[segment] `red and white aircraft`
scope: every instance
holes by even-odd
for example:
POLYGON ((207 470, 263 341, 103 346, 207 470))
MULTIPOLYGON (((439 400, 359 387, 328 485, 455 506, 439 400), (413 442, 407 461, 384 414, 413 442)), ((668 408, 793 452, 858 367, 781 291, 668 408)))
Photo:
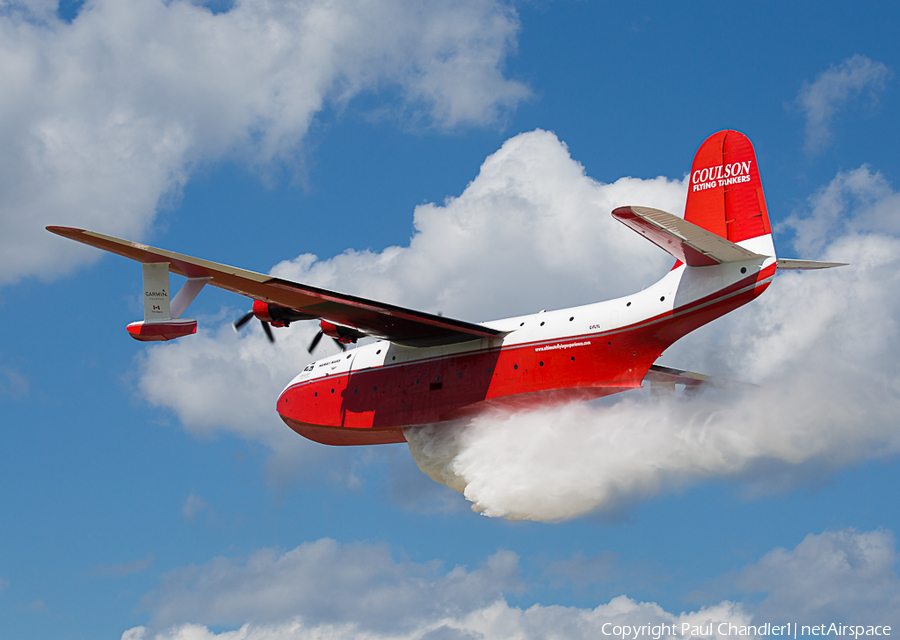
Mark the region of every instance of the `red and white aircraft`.
POLYGON ((50 226, 51 232, 143 263, 145 318, 126 327, 137 340, 168 340, 196 332, 196 320, 181 318, 188 305, 206 284, 253 298, 253 310, 239 324, 256 315, 271 338, 269 326, 286 326, 295 321, 319 319, 322 332, 344 345, 368 336, 377 340, 307 365, 287 386, 277 400, 277 412, 294 431, 314 441, 332 445, 360 445, 404 442, 403 427, 446 421, 500 403, 540 403, 592 399, 643 386, 643 381, 667 384, 699 385, 706 376, 654 365, 665 349, 689 332, 753 300, 769 286, 777 269, 812 269, 839 266, 835 263, 777 259, 755 153, 749 139, 737 131, 721 131, 709 137, 698 150, 692 167, 684 219, 659 210, 628 205, 614 210, 611 215, 678 259, 671 271, 653 286, 632 295, 600 303, 476 324, 325 290, 75 228, 50 226), (176 297, 169 300, 169 271, 188 278, 176 297))

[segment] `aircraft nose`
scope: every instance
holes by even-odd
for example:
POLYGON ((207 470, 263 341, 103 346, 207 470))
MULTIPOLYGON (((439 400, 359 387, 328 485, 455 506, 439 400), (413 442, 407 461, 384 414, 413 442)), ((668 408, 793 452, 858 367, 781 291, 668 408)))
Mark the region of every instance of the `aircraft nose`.
POLYGON ((297 395, 294 389, 288 386, 280 395, 276 404, 276 411, 284 418, 294 418, 299 408, 297 395))

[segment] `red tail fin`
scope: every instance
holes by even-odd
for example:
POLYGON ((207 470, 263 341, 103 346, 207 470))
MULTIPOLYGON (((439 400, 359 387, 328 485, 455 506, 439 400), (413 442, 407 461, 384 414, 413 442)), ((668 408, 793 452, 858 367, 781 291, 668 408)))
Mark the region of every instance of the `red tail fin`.
POLYGON ((757 237, 772 234, 754 149, 749 139, 741 133, 733 130, 725 130, 711 135, 701 146, 695 156, 691 172, 685 214, 685 219, 734 243, 757 237))

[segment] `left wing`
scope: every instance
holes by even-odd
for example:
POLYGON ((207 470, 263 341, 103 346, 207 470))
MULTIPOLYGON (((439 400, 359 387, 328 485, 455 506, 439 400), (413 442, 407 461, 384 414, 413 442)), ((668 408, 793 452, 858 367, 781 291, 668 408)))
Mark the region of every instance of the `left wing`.
POLYGON ((143 263, 168 263, 169 271, 192 279, 207 278, 210 285, 255 299, 293 309, 309 316, 356 329, 367 335, 414 347, 445 345, 483 338, 502 336, 503 332, 480 325, 426 313, 330 291, 165 250, 81 229, 48 225, 47 231, 143 263))

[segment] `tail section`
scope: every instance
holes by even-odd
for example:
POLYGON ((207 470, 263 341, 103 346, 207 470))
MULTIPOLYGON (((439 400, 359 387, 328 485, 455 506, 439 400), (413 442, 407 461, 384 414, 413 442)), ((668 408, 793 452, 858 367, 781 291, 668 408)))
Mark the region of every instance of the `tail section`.
MULTIPOLYGON (((725 130, 711 135, 697 151, 692 166, 684 218, 646 207, 620 207, 612 212, 613 217, 652 241, 677 259, 673 271, 685 263, 689 268, 776 257, 771 228, 754 149, 749 139, 738 131, 725 130)), ((846 264, 792 259, 776 259, 777 269, 808 270, 842 266, 846 264)))
POLYGON ((686 220, 735 244, 740 244, 753 251, 765 255, 775 256, 771 235, 771 228, 755 152, 749 139, 741 133, 733 130, 725 130, 711 135, 701 146, 695 156, 691 171, 685 213, 686 220))

